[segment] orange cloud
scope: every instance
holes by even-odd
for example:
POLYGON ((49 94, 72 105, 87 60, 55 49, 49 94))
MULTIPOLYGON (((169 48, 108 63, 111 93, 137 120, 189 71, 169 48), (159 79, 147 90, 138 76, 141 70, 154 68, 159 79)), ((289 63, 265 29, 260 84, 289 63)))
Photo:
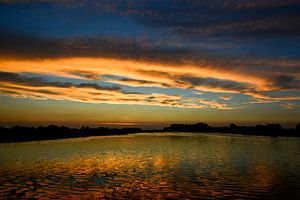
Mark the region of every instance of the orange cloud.
POLYGON ((291 110, 295 109, 298 105, 293 103, 286 103, 281 105, 282 108, 287 110, 291 110))
MULTIPOLYGON (((23 72, 52 75, 65 77, 86 79, 89 75, 95 77, 98 75, 110 74, 127 77, 138 80, 143 80, 151 82, 156 82, 158 86, 163 84, 172 85, 176 87, 180 87, 180 84, 176 82, 173 77, 187 75, 204 78, 208 78, 208 77, 252 84, 260 90, 267 89, 266 87, 267 81, 261 78, 244 74, 239 72, 229 71, 198 66, 185 65, 179 66, 146 62, 137 61, 106 58, 64 58, 60 59, 24 60, 12 60, 4 59, 0 60, 1 71, 18 73, 23 72), (157 72, 165 75, 160 76, 152 72, 157 72), (73 73, 77 71, 77 72, 85 71, 82 73, 73 73)), ((133 82, 127 81, 123 81, 123 84, 133 85, 133 82)), ((183 84, 183 88, 188 86, 183 84)))
POLYGON ((218 104, 217 102, 197 99, 196 101, 192 98, 185 98, 181 96, 155 93, 148 94, 134 93, 129 93, 119 90, 115 89, 101 88, 100 86, 88 85, 71 85, 67 83, 59 85, 49 82, 35 84, 29 85, 31 84, 26 85, 26 83, 21 84, 8 81, 0 82, 0 91, 2 95, 6 95, 18 98, 27 98, 44 100, 48 99, 61 100, 65 100, 89 103, 100 103, 117 104, 140 105, 146 105, 163 106, 185 108, 195 108, 199 109, 209 107, 220 109, 224 109, 227 105, 223 104, 218 104))
POLYGON ((0 67, 2 72, 19 73, 30 73, 71 78, 96 80, 130 86, 139 87, 184 88, 193 88, 199 90, 199 92, 236 93, 245 94, 257 99, 284 100, 299 100, 300 97, 294 97, 286 96, 274 97, 269 95, 265 95, 264 92, 272 91, 281 89, 271 86, 268 79, 252 75, 245 72, 234 70, 227 70, 211 66, 202 66, 192 65, 188 63, 180 65, 174 66, 170 64, 145 61, 139 61, 124 59, 102 58, 94 58, 82 57, 80 58, 69 58, 22 60, 4 59, 0 59, 0 67), (106 75, 112 75, 125 78, 116 79, 102 78, 106 75))
POLYGON ((226 100, 227 101, 231 99, 231 97, 229 96, 220 96, 219 98, 223 100, 226 100))

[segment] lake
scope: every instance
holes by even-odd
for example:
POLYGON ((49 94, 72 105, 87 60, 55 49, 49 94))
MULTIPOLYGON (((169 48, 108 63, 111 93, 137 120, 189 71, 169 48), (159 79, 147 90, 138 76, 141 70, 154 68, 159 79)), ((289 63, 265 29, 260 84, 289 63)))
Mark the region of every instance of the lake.
POLYGON ((62 199, 161 199, 213 199, 217 198, 234 199, 300 199, 300 138, 284 137, 275 138, 259 136, 248 136, 224 134, 188 133, 140 133, 122 136, 106 136, 46 141, 0 144, 0 199, 34 198, 43 199, 57 198, 62 199))

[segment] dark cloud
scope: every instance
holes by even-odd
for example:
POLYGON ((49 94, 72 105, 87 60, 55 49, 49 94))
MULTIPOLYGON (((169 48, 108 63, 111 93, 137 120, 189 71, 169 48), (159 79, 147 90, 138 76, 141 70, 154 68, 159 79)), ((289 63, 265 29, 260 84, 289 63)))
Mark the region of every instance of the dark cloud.
POLYGON ((88 79, 95 80, 101 80, 101 77, 97 74, 93 73, 89 71, 81 70, 70 70, 65 72, 69 72, 67 73, 72 74, 76 76, 88 79))
MULTIPOLYGON (((52 11, 43 13, 45 21, 41 20, 41 23, 50 23, 46 27, 53 26, 54 32, 61 28, 66 35, 57 38, 44 36, 40 37, 35 35, 44 35, 39 32, 41 27, 38 23, 28 24, 24 27, 32 27, 32 31, 25 29, 19 23, 15 26, 4 20, 0 29, 0 60, 24 59, 29 60, 69 58, 78 57, 93 57, 136 60, 147 62, 142 64, 140 69, 136 69, 135 76, 125 75, 129 78, 118 78, 118 81, 136 86, 157 85, 173 88, 197 88, 202 86, 213 90, 237 92, 259 98, 270 99, 274 97, 262 94, 268 92, 290 90, 300 90, 299 82, 300 60, 297 55, 294 59, 281 57, 275 58, 272 46, 283 48, 284 56, 298 54, 290 51, 297 48, 289 48, 285 51, 286 44, 277 46, 276 39, 280 37, 293 42, 295 38, 300 38, 300 4, 299 0, 200 0, 118 0, 114 1, 106 0, 93 1, 89 0, 80 1, 76 0, 0 0, 0 8, 15 7, 7 4, 22 3, 19 8, 33 2, 32 9, 39 9, 40 4, 48 4, 41 7, 52 11), (83 37, 74 37, 63 27, 57 26, 57 20, 70 13, 76 13, 73 22, 78 24, 79 29, 93 34, 92 29, 99 29, 103 27, 89 27, 84 24, 90 20, 102 20, 101 16, 112 16, 119 19, 125 19, 132 24, 133 29, 144 29, 145 33, 150 29, 148 40, 140 37, 132 38, 130 29, 109 37, 96 35, 83 37), (222 41, 237 42, 236 38, 246 40, 253 39, 254 48, 248 42, 243 50, 242 46, 231 49, 210 49, 205 47, 205 43, 218 43, 222 41), (255 45, 262 46, 267 43, 257 44, 262 41, 266 41, 271 38, 272 42, 271 48, 266 46, 266 54, 260 50, 258 54, 269 55, 269 57, 250 56, 244 52, 255 52, 255 45), (136 74, 152 76, 154 81, 144 80, 136 74), (156 69, 152 69, 148 62, 169 65, 159 65, 156 69), (154 77, 160 77, 170 84, 160 83, 154 77), (33 35, 23 34, 22 30, 37 34, 33 35), (58 14, 57 18, 50 15, 58 14), (68 11, 64 16, 63 11, 68 11), (77 13, 80 9, 83 13, 77 13), (183 67, 187 67, 186 73, 183 67), (245 80, 249 75, 249 81, 245 80), (169 41, 164 40, 169 37, 169 41), (173 67, 171 71, 167 69, 173 67), (269 85, 265 85, 268 80, 269 85)), ((118 87, 107 87, 92 83, 55 82, 14 73, 0 72, 0 81, 20 85, 36 87, 79 88, 92 88, 100 91, 102 90, 117 91, 123 94, 141 94, 123 91, 118 87)), ((97 70, 90 71, 69 66, 65 68, 69 71, 60 70, 68 74, 87 79, 108 81, 97 74, 97 70)), ((25 91, 51 94, 52 91, 24 88, 25 91)), ((161 104, 172 104, 172 100, 165 99, 161 104)), ((110 34, 104 25, 102 34, 110 34)), ((22 16, 12 12, 11 16, 15 17, 22 16)), ((113 21, 114 25, 120 27, 118 23, 113 21)), ((109 21, 110 17, 106 17, 105 20, 109 21)), ((229 99, 224 95, 222 99, 229 99)), ((18 23, 23 20, 14 20, 18 23)), ((130 101, 135 101, 132 97, 130 101)))
MULTIPOLYGON (((198 66, 201 68, 214 68, 212 69, 231 71, 235 73, 244 73, 257 77, 261 77, 269 81, 270 90, 277 89, 299 89, 299 81, 290 74, 296 74, 300 72, 300 59, 276 58, 262 58, 251 56, 230 56, 218 55, 201 51, 191 48, 185 48, 165 46, 163 44, 151 43, 151 41, 125 38, 99 37, 78 38, 59 40, 42 38, 2 31, 0 34, 0 59, 12 58, 27 59, 51 59, 69 57, 89 57, 93 56, 98 57, 118 58, 171 64, 175 67, 186 64, 198 66)), ((228 89, 240 90, 244 91, 249 89, 249 85, 244 85, 243 83, 235 82, 222 81, 218 79, 203 79, 188 77, 182 77, 177 80, 178 86, 182 85, 180 81, 192 83, 192 85, 201 84, 212 88, 214 87, 228 89)), ((93 80, 101 80, 98 74, 81 69, 83 70, 75 70, 67 71, 69 74, 93 80)), ((171 79, 178 79, 171 74, 163 71, 155 71, 151 69, 142 68, 138 71, 143 74, 171 79)), ((143 80, 127 79, 123 79, 121 82, 144 85, 156 83, 143 80)), ((39 84, 43 80, 34 80, 34 84, 39 84)), ((71 87, 72 85, 65 84, 61 87, 71 87)), ((24 80, 24 77, 18 77, 18 80, 24 80)), ((163 87, 171 87, 164 83, 163 87)), ((7 78, 12 75, 7 75, 7 78)))
MULTIPOLYGON (((300 70, 300 59, 274 58, 262 58, 251 56, 229 56, 210 54, 204 51, 203 52, 190 48, 171 47, 158 44, 152 44, 151 41, 144 40, 140 41, 136 39, 105 37, 98 37, 80 38, 60 40, 52 39, 47 39, 12 33, 2 31, 0 34, 0 59, 14 58, 25 59, 51 59, 69 57, 102 57, 128 59, 151 62, 170 64, 174 67, 179 67, 179 65, 190 65, 199 66, 199 68, 211 68, 214 70, 228 71, 238 74, 246 74, 250 76, 264 79, 269 81, 269 91, 290 89, 299 90, 299 81, 296 77, 300 70)), ((206 87, 237 91, 243 93, 249 91, 255 92, 251 85, 234 81, 217 79, 218 77, 212 78, 178 77, 164 71, 156 71, 149 68, 142 68, 137 71, 142 74, 165 78, 176 81, 178 87, 185 87, 187 82, 192 87, 197 85, 201 85, 206 87)), ((88 79, 97 80, 101 80, 100 75, 83 69, 67 71, 69 74, 88 79)), ((1 78, 12 78, 16 81, 44 86, 44 81, 40 79, 35 79, 29 80, 16 74, 6 74, 4 77, 2 73, 1 78)), ((119 80, 125 84, 148 85, 160 85, 164 87, 172 87, 168 84, 128 78, 119 80)), ((72 87, 75 85, 68 83, 61 83, 51 82, 57 87, 72 87)), ((97 85, 76 85, 76 87, 92 87, 102 89, 106 89, 97 85)))
POLYGON ((191 36, 201 36, 220 37, 224 36, 228 37, 245 38, 261 37, 261 38, 270 36, 275 37, 285 37, 294 36, 298 37, 300 34, 300 28, 298 28, 300 25, 300 16, 296 15, 289 15, 285 16, 266 17, 255 19, 242 19, 235 21, 236 20, 225 21, 213 24, 194 26, 184 27, 186 26, 177 26, 173 29, 184 35, 191 36))
POLYGON ((1 2, 12 3, 27 3, 31 2, 38 3, 50 3, 66 7, 67 9, 76 7, 94 13, 95 17, 99 17, 103 14, 111 14, 124 16, 128 16, 139 23, 152 26, 159 28, 165 28, 183 35, 198 37, 232 37, 236 38, 277 37, 299 37, 300 33, 300 0, 209 0, 166 0, 162 1, 152 0, 119 0, 115 1, 103 0, 97 1, 87 0, 83 1, 75 0, 54 1, 46 0, 41 1, 33 0, 4 0, 1 2))
POLYGON ((299 90, 300 88, 300 80, 295 78, 295 77, 283 75, 280 75, 272 77, 271 81, 270 81, 272 85, 281 89, 290 89, 299 90))
MULTIPOLYGON (((177 77, 177 81, 182 83, 189 84, 191 88, 197 88, 199 85, 201 91, 201 86, 205 88, 218 89, 224 92, 234 92, 242 94, 251 96, 255 99, 265 99, 270 101, 293 100, 299 100, 300 98, 299 96, 276 95, 272 95, 269 91, 262 91, 250 84, 228 80, 217 79, 211 78, 206 78, 187 76, 180 76, 182 77, 177 77)), ((293 84, 297 81, 289 77, 277 77, 277 83, 276 78, 272 79, 273 84, 278 84, 276 89, 272 90, 274 91, 278 90, 279 91, 283 89, 293 89, 291 90, 299 89, 299 81, 297 82, 297 86, 293 84)), ((227 95, 220 98, 226 100, 231 99, 227 95)))
POLYGON ((128 59, 172 62, 177 56, 177 62, 194 55, 194 53, 191 49, 165 46, 159 43, 151 43, 151 41, 126 38, 104 37, 91 37, 67 39, 49 39, 11 32, 2 29, 0 32, 0 57, 5 58, 35 59, 52 58, 75 57, 101 57, 124 58, 128 59))
MULTIPOLYGON (((0 58, 25 59, 44 59, 72 57, 100 57, 117 58, 157 62, 170 63, 175 65, 188 64, 198 65, 203 67, 212 66, 222 68, 238 68, 251 67, 250 71, 255 71, 257 68, 260 72, 265 69, 268 71, 276 68, 276 71, 286 72, 288 67, 288 71, 299 72, 300 68, 300 63, 299 59, 277 58, 263 58, 252 56, 244 56, 220 55, 204 49, 189 47, 180 47, 162 42, 144 39, 119 38, 113 37, 88 37, 65 39, 49 39, 12 32, 0 29, 0 58)), ((69 72, 87 78, 98 79, 97 75, 82 71, 69 72)), ((140 69, 144 71, 149 69, 140 69)))
POLYGON ((221 89, 227 91, 234 91, 242 93, 255 91, 255 89, 252 85, 245 83, 237 82, 229 80, 225 80, 212 78, 206 78, 187 76, 181 76, 176 79, 178 82, 182 82, 188 84, 190 84, 191 87, 202 86, 210 88, 219 89, 221 89))
POLYGON ((164 87, 171 87, 171 86, 165 83, 163 83, 152 81, 143 80, 135 79, 128 78, 124 78, 119 80, 121 84, 122 82, 127 83, 131 83, 136 84, 141 86, 146 85, 153 85, 157 84, 158 85, 162 85, 164 87))
POLYGON ((230 0, 193 1, 187 0, 167 0, 158 2, 154 0, 134 1, 121 1, 115 2, 103 1, 96 3, 96 7, 103 11, 128 16, 140 23, 150 25, 161 28, 167 28, 184 35, 204 36, 217 37, 215 36, 238 37, 246 38, 275 36, 277 37, 294 36, 298 37, 300 34, 300 2, 296 0, 283 1, 273 0, 268 1, 244 0, 240 1, 230 0))
POLYGON ((92 88, 98 90, 118 91, 122 91, 119 87, 113 86, 115 87, 107 87, 92 83, 84 83, 76 84, 68 82, 50 82, 46 81, 41 78, 31 77, 26 76, 15 73, 4 72, 0 72, 0 82, 6 82, 13 83, 26 86, 41 87, 46 87, 46 86, 62 88, 69 88, 73 87, 80 88, 92 88))
MULTIPOLYGON (((255 0, 243 0, 239 1, 229 0, 213 0, 209 1, 203 0, 196 1, 192 0, 167 0, 163 1, 149 0, 126 0, 110 1, 106 0, 96 1, 79 1, 75 0, 55 1, 6 0, 0 2, 9 3, 27 3, 31 2, 40 3, 55 3, 70 8, 76 6, 91 12, 91 16, 99 17, 99 14, 108 13, 119 16, 127 16, 142 24, 173 31, 192 40, 196 37, 237 37, 252 38, 261 37, 265 38, 282 37, 299 37, 300 33, 300 2, 295 0, 271 0, 267 1, 255 0)), ((4 26, 0 31, 0 59, 50 59, 74 57, 101 57, 127 59, 171 64, 175 67, 182 65, 200 66, 198 68, 211 68, 222 71, 230 71, 236 75, 240 73, 270 81, 270 88, 291 89, 299 89, 299 82, 296 76, 290 76, 300 72, 300 58, 293 59, 265 57, 260 58, 255 56, 222 54, 195 47, 189 44, 177 45, 175 40, 172 44, 163 42, 161 38, 147 39, 124 37, 106 37, 102 36, 52 39, 33 36, 6 30, 4 26)), ((178 82, 183 81, 195 85, 245 91, 254 89, 249 85, 233 81, 208 78, 181 77, 178 82)), ((82 70, 68 71, 69 74, 95 80, 102 80, 97 74, 82 70)), ((171 74, 141 68, 140 72, 174 79, 171 74)), ((156 84, 148 81, 131 79, 124 79, 119 81, 143 84, 156 84)), ((183 44, 186 40, 180 39, 179 43, 183 44)))

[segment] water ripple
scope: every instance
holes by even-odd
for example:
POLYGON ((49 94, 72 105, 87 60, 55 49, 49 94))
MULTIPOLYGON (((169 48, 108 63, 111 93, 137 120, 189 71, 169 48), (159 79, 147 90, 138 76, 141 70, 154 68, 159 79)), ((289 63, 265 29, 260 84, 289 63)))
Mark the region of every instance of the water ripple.
POLYGON ((134 137, 114 137, 96 138, 89 140, 70 140, 72 141, 7 144, 0 146, 0 198, 9 198, 13 199, 24 198, 51 199, 55 198, 62 199, 105 199, 130 197, 136 199, 246 199, 275 199, 282 198, 288 195, 289 199, 298 199, 300 195, 299 191, 300 185, 300 159, 299 155, 300 145, 299 139, 292 140, 284 138, 277 138, 275 146, 272 138, 223 136, 204 134, 185 134, 171 133, 164 135, 158 133, 153 135, 149 134, 140 134, 134 137))

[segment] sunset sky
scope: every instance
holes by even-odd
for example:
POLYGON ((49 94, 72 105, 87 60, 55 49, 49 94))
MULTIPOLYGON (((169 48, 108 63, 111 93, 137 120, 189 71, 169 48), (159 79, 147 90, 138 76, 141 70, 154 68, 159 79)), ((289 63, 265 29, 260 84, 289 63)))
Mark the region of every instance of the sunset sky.
POLYGON ((236 123, 240 124, 277 123, 287 126, 293 125, 300 122, 300 0, 118 0, 114 1, 104 0, 95 1, 87 0, 0 0, 0 125, 41 125, 48 124, 79 125, 108 125, 157 127, 175 122, 184 123, 206 122, 212 124, 236 123))

